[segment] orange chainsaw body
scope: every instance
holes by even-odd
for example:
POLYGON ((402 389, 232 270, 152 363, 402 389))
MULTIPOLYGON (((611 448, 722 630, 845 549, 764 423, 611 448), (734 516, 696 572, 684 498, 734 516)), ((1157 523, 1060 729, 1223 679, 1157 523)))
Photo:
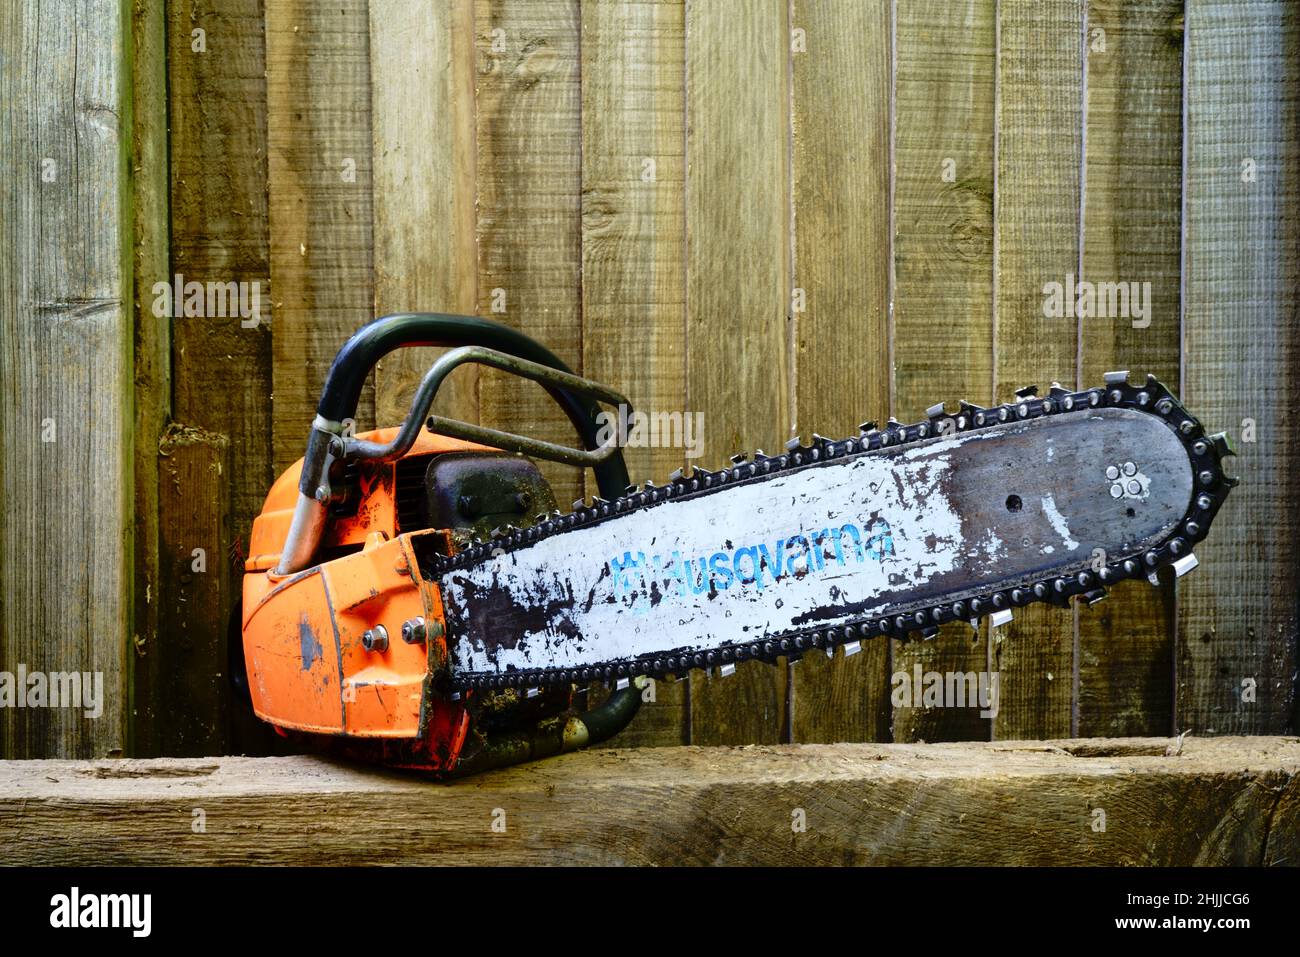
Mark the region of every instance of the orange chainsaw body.
MULTIPOLYGON (((446 668, 447 652, 438 587, 420 576, 414 540, 433 535, 447 543, 449 532, 443 529, 402 530, 396 500, 396 462, 369 464, 359 471, 360 498, 354 513, 329 521, 321 545, 322 562, 294 574, 280 575, 275 572, 293 513, 303 461, 299 460, 275 481, 253 526, 243 585, 242 630, 253 711, 279 729, 371 741, 397 763, 448 771, 454 766, 468 731, 468 714, 461 702, 430 687, 430 677, 446 668), (408 643, 399 637, 404 622, 423 617, 430 636, 422 643, 408 643), (363 648, 363 635, 381 625, 391 638, 382 652, 363 648)), ((449 452, 490 451, 482 446, 424 432, 404 458, 426 458, 449 452)), ((397 430, 383 428, 362 437, 387 442, 397 430)))
POLYGON ((592 468, 602 495, 616 496, 629 481, 620 448, 600 443, 599 402, 622 408, 628 400, 610 388, 572 374, 556 355, 518 330, 486 319, 435 313, 398 313, 364 325, 343 345, 330 368, 308 433, 304 457, 277 478, 252 526, 242 594, 242 661, 232 661, 233 685, 246 692, 254 713, 285 736, 350 757, 445 775, 476 772, 566 751, 610 737, 634 718, 642 698, 636 687, 620 687, 590 710, 574 710, 585 699, 565 683, 544 688, 456 690, 437 573, 449 556, 500 528, 528 528, 557 511, 553 492, 534 459, 592 468), (576 448, 431 415, 435 394, 452 370, 466 363, 484 365, 541 385, 572 422, 584 444, 576 448), (420 382, 403 425, 352 436, 350 428, 363 387, 380 356, 410 345, 444 347, 420 382))

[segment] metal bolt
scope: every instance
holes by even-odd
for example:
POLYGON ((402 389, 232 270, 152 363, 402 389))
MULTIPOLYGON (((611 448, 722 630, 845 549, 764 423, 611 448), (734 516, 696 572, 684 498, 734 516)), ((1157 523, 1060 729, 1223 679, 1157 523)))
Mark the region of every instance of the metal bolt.
POLYGON ((1136 465, 1132 462, 1125 462, 1123 465, 1123 471, 1126 476, 1134 476, 1137 471, 1136 465))
POLYGON ((381 653, 387 651, 389 646, 389 638, 386 628, 381 624, 364 632, 362 638, 362 646, 368 652, 381 653))
POLYGON ((1136 480, 1130 480, 1128 484, 1128 492, 1133 495, 1138 495, 1141 491, 1140 483, 1136 480))
POLYGON ((426 627, 425 618, 418 616, 403 623, 401 633, 404 642, 411 644, 419 643, 425 640, 426 634, 426 627))
POLYGON ((1120 473, 1118 467, 1112 465, 1107 467, 1106 472, 1106 477, 1112 481, 1118 478, 1120 473))
POLYGON ((1163 415, 1167 415, 1173 410, 1173 404, 1170 399, 1166 398, 1157 403, 1156 410, 1163 415))

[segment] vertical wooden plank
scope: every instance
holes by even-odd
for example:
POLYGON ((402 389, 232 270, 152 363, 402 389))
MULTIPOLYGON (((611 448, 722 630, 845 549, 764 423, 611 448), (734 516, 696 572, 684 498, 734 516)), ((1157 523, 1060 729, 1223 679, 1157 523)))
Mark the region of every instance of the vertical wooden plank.
MULTIPOLYGON (((687 7, 687 169, 686 174, 687 408, 704 413, 706 465, 717 468, 732 453, 762 448, 774 455, 788 435, 790 417, 786 326, 790 303, 788 12, 783 0, 744 0, 740 2, 694 2, 687 7)), ((729 678, 692 681, 692 741, 698 745, 778 741, 784 726, 785 668, 748 662, 729 678)))
MULTIPOLYGON (((172 418, 188 428, 228 438, 229 467, 220 480, 187 491, 230 520, 211 519, 225 540, 208 545, 208 575, 226 577, 226 587, 213 592, 221 605, 193 609, 178 602, 161 608, 157 642, 137 645, 138 665, 154 684, 148 698, 137 702, 138 751, 165 754, 168 686, 177 678, 166 670, 182 650, 176 642, 227 643, 251 521, 259 511, 272 478, 271 413, 271 269, 268 241, 266 114, 266 66, 262 4, 256 0, 177 0, 168 4, 167 49, 170 131, 171 282, 175 284, 242 284, 247 304, 259 307, 246 318, 231 309, 204 309, 193 315, 171 303, 172 418)), ((173 523, 187 523, 184 497, 160 502, 159 533, 163 546, 181 533, 173 523)), ((177 581, 159 581, 155 593, 174 592, 177 581)), ((152 436, 149 452, 157 463, 159 439, 152 436)), ((167 311, 167 303, 155 301, 151 316, 167 311)))
MULTIPOLYGON (((370 320, 374 301, 372 245, 370 83, 368 48, 368 3, 362 0, 322 4, 301 0, 266 3, 266 77, 271 277, 274 291, 272 439, 275 469, 281 470, 302 455, 322 382, 335 353, 352 332, 370 320)), ((366 389, 356 416, 361 425, 373 421, 373 391, 366 389)))
POLYGON ((259 0, 180 0, 168 6, 168 56, 171 145, 171 208, 172 272, 186 282, 246 283, 259 294, 260 321, 248 327, 240 316, 175 316, 172 320, 173 416, 188 425, 226 434, 231 438, 232 472, 229 485, 235 532, 243 541, 273 476, 268 438, 271 408, 270 329, 271 307, 266 188, 266 90, 262 11, 259 0))
MULTIPOLYGON (((992 387, 993 317, 994 99, 996 49, 994 0, 899 4, 897 25, 894 346, 895 414, 905 423, 922 419, 927 408, 942 400, 952 410, 960 399, 986 404, 992 387)), ((893 671, 913 686, 915 671, 981 673, 988 668, 987 629, 952 623, 932 641, 893 642, 893 671)), ((914 703, 893 710, 893 740, 984 740, 990 736, 990 720, 979 717, 980 708, 923 708, 914 703)))
MULTIPOLYGON (((577 0, 477 0, 475 7, 477 78, 479 313, 519 328, 548 347, 574 369, 581 372, 581 142, 579 60, 579 13, 577 0)), ((566 443, 574 442, 573 426, 538 387, 492 369, 480 372, 480 416, 484 424, 566 443)), ((582 477, 576 468, 540 463, 562 508, 582 495, 582 477)))
POLYGON ((125 741, 131 590, 131 360, 132 238, 129 174, 130 138, 129 7, 115 0, 53 6, 30 1, 6 4, 0 14, 0 203, 5 212, 0 219, 0 425, 5 439, 0 475, 0 671, 8 672, 10 698, 0 710, 0 755, 7 757, 92 757, 118 752, 125 741), (97 716, 87 698, 57 706, 17 672, 90 673, 89 689, 99 688, 97 716), (41 707, 15 707, 18 693, 41 707))
POLYGON ((1300 359, 1296 291, 1300 274, 1296 209, 1300 203, 1299 102, 1300 13, 1294 4, 1270 1, 1235 3, 1189 0, 1187 13, 1184 400, 1207 427, 1227 430, 1241 456, 1228 465, 1243 476, 1242 485, 1231 494, 1208 541, 1197 548, 1202 567, 1179 586, 1177 728, 1198 733, 1275 733, 1294 730, 1298 582, 1296 502, 1300 501, 1300 448, 1296 441, 1295 414, 1300 405, 1300 359))
MULTIPOLYGON (((473 314, 476 308, 477 254, 475 245, 473 0, 447 0, 435 4, 410 0, 371 0, 369 11, 373 154, 374 314, 419 311, 473 314)), ((440 350, 402 348, 380 362, 375 381, 375 413, 378 424, 395 425, 405 419, 415 389, 440 350)), ((451 377, 440 391, 435 407, 438 414, 478 421, 477 374, 471 365, 451 377)))
POLYGON ((158 720, 158 749, 161 754, 183 756, 217 755, 227 753, 229 701, 225 614, 234 582, 223 566, 222 546, 229 536, 224 484, 229 476, 229 441, 226 436, 173 423, 157 445, 160 511, 164 519, 159 543, 161 579, 159 602, 169 629, 157 647, 151 649, 151 665, 159 679, 150 700, 158 720))
MULTIPOLYGON (((639 411, 691 414, 685 405, 684 171, 685 5, 679 0, 599 0, 582 5, 581 42, 582 138, 582 365, 586 375, 619 388, 639 411)), ((648 746, 684 743, 686 728, 687 681, 659 682, 635 722, 612 743, 616 746, 648 746)), ((663 481, 687 460, 684 446, 628 448, 625 454, 632 482, 663 481)))
MULTIPOLYGON (((835 438, 856 434, 861 421, 887 417, 889 410, 890 129, 891 43, 890 4, 882 0, 846 5, 829 0, 794 0, 792 11, 794 285, 795 428, 806 437, 813 432, 835 438)), ((800 742, 885 740, 889 730, 889 642, 871 640, 853 657, 831 660, 814 650, 792 667, 792 738, 800 742)))
MULTIPOLYGON (((1087 21, 1086 158, 1082 281, 1094 283, 1133 283, 1146 290, 1144 316, 1099 316, 1081 321, 1081 379, 1085 385, 1101 384, 1106 371, 1128 368, 1136 378, 1152 373, 1177 390, 1180 346, 1179 309, 1181 218, 1183 3, 1177 0, 1089 0, 1087 21)), ((1172 727, 1173 681, 1173 588, 1133 584, 1117 588, 1105 603, 1079 610, 1078 736, 1166 735, 1172 727)))
POLYGON ((167 109, 167 25, 165 0, 137 0, 132 6, 132 144, 131 173, 134 209, 133 310, 134 417, 133 428, 133 629, 128 654, 133 657, 127 751, 132 754, 156 754, 159 723, 154 695, 161 679, 146 651, 158 646, 160 572, 158 555, 160 524, 157 446, 170 413, 170 363, 171 331, 169 322, 153 313, 155 283, 170 283, 169 163, 167 109))
MULTIPOLYGON (((1045 285, 1078 274, 1080 255, 1083 0, 999 0, 999 63, 996 320, 994 398, 1006 402, 1020 386, 1076 383, 1077 325, 1072 318, 1048 318, 1044 316, 1045 285)), ((1000 710, 993 727, 993 737, 1005 739, 1067 737, 1072 723, 1075 622, 1074 611, 1037 605, 1017 610, 1015 623, 994 632, 993 663, 1000 676, 1000 710)))

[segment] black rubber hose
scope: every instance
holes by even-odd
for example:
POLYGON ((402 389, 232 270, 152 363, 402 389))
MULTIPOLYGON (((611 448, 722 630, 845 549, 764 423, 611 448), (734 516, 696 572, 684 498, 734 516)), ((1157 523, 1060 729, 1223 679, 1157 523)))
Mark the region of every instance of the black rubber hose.
MULTIPOLYGON (((354 416, 363 386, 371 370, 381 357, 398 348, 412 346, 454 347, 465 346, 483 346, 567 372, 573 371, 547 348, 519 330, 485 318, 435 313, 400 313, 379 318, 358 330, 338 352, 328 372, 317 409, 321 418, 337 423, 354 416)), ((565 412, 588 449, 597 449, 599 405, 592 400, 553 386, 543 386, 565 412)), ((602 496, 610 500, 623 494, 629 484, 626 467, 621 450, 593 469, 602 496)))

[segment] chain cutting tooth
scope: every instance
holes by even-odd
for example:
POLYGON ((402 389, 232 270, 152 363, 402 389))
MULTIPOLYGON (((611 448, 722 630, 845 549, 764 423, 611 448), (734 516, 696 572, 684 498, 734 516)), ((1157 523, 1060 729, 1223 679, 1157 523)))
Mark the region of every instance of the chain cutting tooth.
POLYGON ((993 612, 990 618, 991 625, 995 628, 1001 627, 1009 623, 1013 620, 1013 613, 1008 609, 1004 609, 993 612))
POLYGON ((1083 593, 1080 597, 1087 605, 1092 606, 1103 600, 1107 597, 1107 591, 1103 588, 1095 588, 1083 593))
POLYGON ((1028 385, 1015 390, 1014 395, 1019 399, 1026 399, 1038 396, 1039 388, 1037 385, 1028 385))

